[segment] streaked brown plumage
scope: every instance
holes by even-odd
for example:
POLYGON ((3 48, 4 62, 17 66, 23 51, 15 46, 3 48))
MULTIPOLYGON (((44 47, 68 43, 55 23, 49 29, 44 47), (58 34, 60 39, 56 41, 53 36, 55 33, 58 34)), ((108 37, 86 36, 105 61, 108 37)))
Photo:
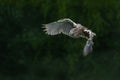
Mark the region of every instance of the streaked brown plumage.
POLYGON ((56 35, 62 33, 69 36, 73 38, 77 38, 82 37, 87 39, 88 40, 90 41, 87 41, 85 46, 84 50, 84 54, 86 55, 92 51, 91 48, 88 48, 86 45, 89 44, 91 45, 89 47, 92 47, 93 44, 90 42, 93 42, 92 39, 93 41, 93 37, 97 34, 94 33, 90 30, 84 26, 80 24, 77 24, 70 19, 68 18, 64 18, 66 19, 61 19, 55 22, 50 23, 42 25, 44 26, 42 27, 46 29, 43 30, 49 35, 56 35))

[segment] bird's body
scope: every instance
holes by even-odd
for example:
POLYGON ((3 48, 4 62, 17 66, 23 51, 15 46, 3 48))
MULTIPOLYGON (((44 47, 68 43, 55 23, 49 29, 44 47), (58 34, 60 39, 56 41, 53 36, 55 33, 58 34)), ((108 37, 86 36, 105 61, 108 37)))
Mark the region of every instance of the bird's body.
MULTIPOLYGON (((48 35, 56 35, 62 33, 69 36, 73 38, 77 38, 82 37, 87 39, 91 39, 92 42, 93 37, 96 35, 96 34, 92 32, 92 31, 88 29, 84 26, 80 24, 78 24, 74 22, 70 19, 68 18, 64 18, 66 19, 61 19, 55 22, 50 23, 46 24, 43 25, 43 27, 45 28, 44 32, 45 30, 48 35)), ((87 52, 84 54, 89 54, 87 53, 91 52, 91 50, 86 49, 84 49, 89 51, 85 51, 87 52)), ((93 45, 91 43, 89 44, 93 45)))

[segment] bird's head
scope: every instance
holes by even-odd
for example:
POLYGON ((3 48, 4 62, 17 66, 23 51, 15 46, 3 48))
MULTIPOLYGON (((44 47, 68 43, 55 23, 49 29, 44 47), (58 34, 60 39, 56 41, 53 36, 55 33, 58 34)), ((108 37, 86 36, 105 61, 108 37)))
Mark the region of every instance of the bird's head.
POLYGON ((88 39, 91 39, 89 38, 93 39, 94 35, 95 36, 97 35, 86 27, 80 24, 78 24, 76 25, 77 29, 76 27, 77 30, 74 31, 77 31, 78 35, 79 33, 81 37, 88 39))
POLYGON ((88 29, 84 29, 83 34, 84 32, 84 34, 87 38, 88 39, 93 39, 94 36, 96 36, 96 34, 90 30, 88 29))

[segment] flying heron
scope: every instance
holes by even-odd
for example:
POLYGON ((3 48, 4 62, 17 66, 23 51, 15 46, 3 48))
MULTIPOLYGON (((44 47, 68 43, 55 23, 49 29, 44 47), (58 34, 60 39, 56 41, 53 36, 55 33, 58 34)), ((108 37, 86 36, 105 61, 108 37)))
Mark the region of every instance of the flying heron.
POLYGON ((91 51, 92 53, 93 39, 93 38, 96 34, 90 30, 86 27, 78 23, 76 23, 70 19, 68 18, 64 18, 66 19, 61 19, 57 21, 46 24, 43 24, 43 28, 45 28, 44 31, 49 35, 56 35, 61 33, 69 36, 73 38, 79 38, 80 37, 88 39, 87 40, 85 47, 84 45, 83 54, 84 56, 88 55, 91 51))

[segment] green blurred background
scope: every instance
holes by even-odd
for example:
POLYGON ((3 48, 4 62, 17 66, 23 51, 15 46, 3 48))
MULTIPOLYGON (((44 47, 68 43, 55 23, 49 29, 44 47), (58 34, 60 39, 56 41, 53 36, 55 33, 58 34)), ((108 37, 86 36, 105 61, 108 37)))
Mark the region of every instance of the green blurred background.
POLYGON ((120 0, 63 0, 0 0, 0 80, 120 80, 120 24, 120 0), (67 36, 62 34, 54 36, 49 36, 44 33, 41 24, 50 22, 55 21, 62 18, 69 18, 76 22, 80 23, 85 26, 86 26, 98 35, 94 39, 95 44, 94 46, 94 50, 91 54, 86 57, 82 57, 82 51, 85 44, 86 40, 81 38, 77 39, 73 39, 67 36))

